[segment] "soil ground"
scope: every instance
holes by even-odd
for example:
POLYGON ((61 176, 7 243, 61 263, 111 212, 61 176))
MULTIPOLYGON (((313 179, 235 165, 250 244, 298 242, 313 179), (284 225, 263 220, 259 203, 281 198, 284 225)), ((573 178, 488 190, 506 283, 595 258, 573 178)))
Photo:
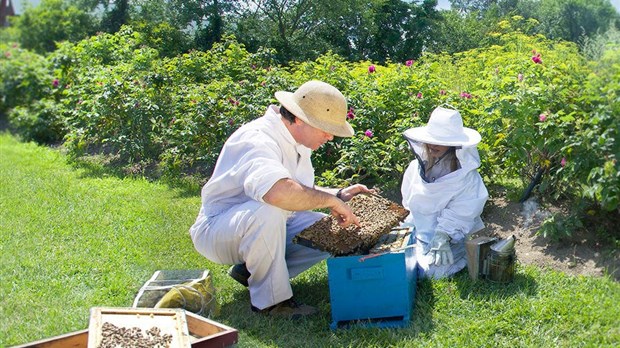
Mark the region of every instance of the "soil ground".
POLYGON ((583 232, 577 232, 570 237, 556 242, 537 233, 538 229, 545 218, 560 208, 548 207, 543 207, 537 203, 535 198, 531 198, 523 203, 513 202, 503 197, 491 197, 485 207, 482 217, 486 227, 473 236, 489 236, 501 238, 506 238, 512 235, 516 237, 516 250, 517 262, 526 265, 534 265, 544 268, 549 268, 573 275, 596 276, 608 275, 616 281, 620 281, 620 251, 609 242, 583 232))

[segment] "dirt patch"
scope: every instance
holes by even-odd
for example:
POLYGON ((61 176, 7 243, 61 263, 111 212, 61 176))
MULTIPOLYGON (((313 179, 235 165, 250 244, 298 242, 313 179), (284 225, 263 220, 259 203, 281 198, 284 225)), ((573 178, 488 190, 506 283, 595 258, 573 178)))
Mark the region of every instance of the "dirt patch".
POLYGON ((473 236, 491 236, 501 238, 506 238, 513 235, 517 238, 516 247, 517 261, 522 264, 538 266, 542 268, 549 268, 573 275, 596 276, 610 275, 613 280, 620 281, 620 252, 608 242, 599 239, 584 232, 577 232, 569 238, 558 241, 553 241, 536 233, 544 219, 560 209, 552 207, 543 207, 537 203, 536 198, 531 198, 523 203, 512 202, 503 197, 491 197, 487 203, 482 217, 487 227, 473 236))

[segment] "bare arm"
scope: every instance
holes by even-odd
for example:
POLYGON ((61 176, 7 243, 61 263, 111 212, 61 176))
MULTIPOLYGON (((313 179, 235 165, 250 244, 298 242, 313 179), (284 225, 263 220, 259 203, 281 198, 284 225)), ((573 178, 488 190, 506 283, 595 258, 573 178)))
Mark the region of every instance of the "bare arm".
POLYGON ((289 178, 285 178, 276 182, 267 193, 263 196, 263 200, 267 203, 286 210, 293 211, 299 211, 326 208, 330 209, 332 215, 339 221, 339 226, 346 227, 352 224, 359 225, 359 218, 354 215, 350 207, 342 200, 335 196, 336 189, 333 193, 328 190, 322 190, 306 187, 289 178))

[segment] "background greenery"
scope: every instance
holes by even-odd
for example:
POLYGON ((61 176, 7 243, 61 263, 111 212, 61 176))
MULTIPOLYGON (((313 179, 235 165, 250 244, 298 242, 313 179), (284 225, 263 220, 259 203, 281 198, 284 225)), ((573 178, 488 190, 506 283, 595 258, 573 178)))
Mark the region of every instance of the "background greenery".
POLYGON ((239 347, 549 347, 616 347, 620 342, 620 285, 609 277, 578 277, 518 264, 514 282, 509 284, 470 281, 467 272, 461 272, 455 278, 436 281, 421 281, 418 285, 411 325, 401 329, 376 329, 360 328, 332 331, 327 269, 324 261, 292 280, 294 292, 301 301, 319 307, 319 315, 299 322, 264 317, 251 313, 248 291, 226 275, 227 266, 210 263, 194 250, 188 232, 200 204, 200 198, 184 190, 141 179, 121 179, 102 167, 71 167, 59 151, 20 141, 4 132, 0 137, 0 196, 0 230, 2 241, 0 245, 0 346, 11 346, 88 328, 91 307, 130 307, 139 289, 157 269, 210 269, 222 309, 216 320, 239 330, 239 347))
POLYGON ((424 345, 486 345, 487 339, 499 345, 612 345, 618 343, 618 289, 615 283, 520 268, 515 286, 486 288, 469 283, 466 276, 434 283, 421 282, 416 307, 421 311, 410 329, 396 332, 379 330, 330 333, 325 264, 321 264, 294 282, 296 294, 321 308, 323 317, 300 326, 254 319, 247 315, 247 294, 224 276, 224 266, 212 265, 195 253, 186 234, 197 212, 200 185, 208 179, 224 140, 242 124, 261 116, 277 90, 293 90, 308 79, 321 79, 338 87, 346 95, 356 136, 331 142, 313 154, 318 183, 334 187, 358 181, 378 188, 398 202, 402 171, 412 158, 401 133, 408 128, 425 124, 434 107, 446 104, 460 109, 466 125, 482 133, 480 170, 489 189, 507 186, 510 199, 520 199, 531 182, 541 203, 569 206, 569 214, 550 217, 538 233, 560 239, 578 228, 600 236, 619 248, 620 196, 620 42, 618 15, 608 1, 558 0, 452 1, 452 11, 436 11, 435 1, 409 2, 390 0, 356 1, 156 1, 44 0, 0 30, 0 123, 25 143, 21 146, 9 135, 2 138, 1 158, 2 308, 2 339, 13 344, 85 327, 88 307, 99 305, 129 305, 139 286, 158 268, 210 268, 215 274, 228 312, 222 320, 240 329, 247 345, 288 346, 298 344, 283 337, 306 330, 322 346, 403 346, 407 340, 424 345), (30 142, 57 147, 60 152, 34 146, 30 142))
MULTIPOLYGON (((347 97, 350 108, 349 118, 356 131, 355 137, 333 141, 314 154, 318 183, 334 187, 357 181, 380 188, 398 201, 401 173, 412 157, 401 134, 407 128, 424 124, 433 108, 446 103, 462 111, 466 125, 482 133, 480 170, 490 187, 517 182, 511 189, 516 198, 539 172, 544 177, 536 190, 549 199, 569 203, 573 222, 567 225, 552 217, 543 233, 559 237, 588 224, 588 220, 617 220, 620 197, 620 104, 618 96, 620 76, 620 36, 615 28, 580 45, 525 33, 534 20, 516 16, 498 23, 496 29, 487 35, 488 46, 452 54, 427 52, 418 59, 381 64, 370 61, 351 62, 329 51, 315 60, 277 65, 272 48, 251 53, 232 36, 204 51, 192 51, 172 57, 162 57, 157 48, 150 45, 148 35, 127 25, 114 34, 101 33, 76 43, 65 41, 54 51, 42 56, 15 43, 0 43, 0 77, 0 111, 6 113, 11 127, 25 139, 45 144, 62 144, 73 161, 96 159, 122 169, 126 174, 180 181, 190 178, 204 182, 209 176, 223 142, 238 126, 263 114, 266 105, 275 101, 272 94, 278 90, 293 90, 308 79, 320 79, 337 86, 347 97)), ((593 232, 618 236, 616 232, 604 230, 597 224, 593 232)))
POLYGON ((424 52, 453 53, 488 45, 487 34, 495 30, 498 22, 516 15, 535 20, 527 29, 528 35, 541 34, 551 39, 577 42, 604 32, 611 27, 620 28, 620 16, 608 0, 450 0, 451 11, 437 10, 437 0, 404 1, 393 0, 153 0, 42 0, 38 6, 27 8, 22 15, 11 20, 24 47, 41 53, 55 51, 54 43, 66 40, 76 42, 97 32, 116 33, 126 23, 148 35, 150 46, 156 46, 163 56, 174 56, 192 49, 207 50, 227 36, 234 34, 251 53, 263 47, 273 48, 276 61, 281 64, 291 61, 313 60, 330 50, 349 61, 370 60, 382 63, 416 59, 424 52))

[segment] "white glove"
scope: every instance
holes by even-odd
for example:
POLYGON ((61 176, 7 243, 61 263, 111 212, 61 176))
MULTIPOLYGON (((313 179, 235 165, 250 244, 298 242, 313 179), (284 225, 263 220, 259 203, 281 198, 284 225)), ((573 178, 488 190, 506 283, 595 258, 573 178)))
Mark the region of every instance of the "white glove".
POLYGON ((449 265, 454 263, 453 255, 451 250, 450 243, 450 238, 446 232, 440 231, 436 231, 434 236, 430 243, 429 253, 433 257, 435 265, 449 265))

